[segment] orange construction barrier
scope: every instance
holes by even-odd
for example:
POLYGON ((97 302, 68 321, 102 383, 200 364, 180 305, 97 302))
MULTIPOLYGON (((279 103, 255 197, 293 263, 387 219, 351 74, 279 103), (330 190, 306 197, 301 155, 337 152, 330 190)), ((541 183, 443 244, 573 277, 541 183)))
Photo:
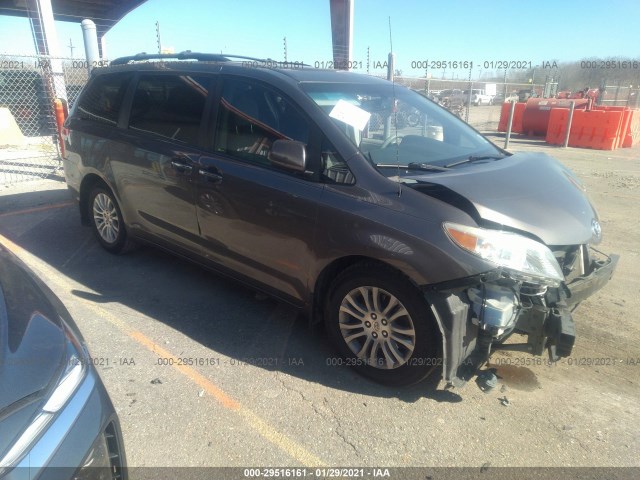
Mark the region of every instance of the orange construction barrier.
MULTIPOLYGON (((523 115, 526 105, 525 103, 518 102, 515 106, 514 115, 512 125, 512 133, 523 133, 522 121, 523 115)), ((507 130, 508 123, 511 106, 511 102, 505 102, 502 106, 498 129, 499 132, 506 132, 507 130)))
POLYGON ((563 145, 565 139, 567 122, 569 114, 569 109, 565 108, 554 108, 550 110, 549 121, 545 141, 550 144, 555 145, 563 145))
POLYGON ((573 147, 590 148, 602 150, 611 150, 617 147, 623 115, 622 111, 592 110, 588 111, 576 110, 574 113, 569 140, 569 145, 573 147))
POLYGON ((64 104, 62 100, 57 97, 54 101, 55 114, 56 120, 56 124, 58 136, 58 140, 60 149, 61 156, 65 158, 65 153, 64 140, 62 136, 62 131, 63 125, 65 121, 65 111, 64 104))
POLYGON ((634 146, 640 144, 640 110, 629 110, 629 120, 627 128, 623 136, 622 143, 622 147, 629 148, 634 146))
MULTIPOLYGON (((569 146, 575 147, 611 150, 622 147, 627 148, 640 144, 640 111, 621 106, 596 106, 592 111, 574 111, 574 115, 569 140, 569 146)), ((563 145, 566 134, 566 124, 568 117, 568 109, 555 108, 550 111, 548 130, 545 139, 547 143, 555 145, 563 145)))
POLYGON ((622 112, 623 116, 621 122, 618 138, 615 148, 622 147, 624 142, 625 137, 629 129, 629 123, 630 123, 633 111, 629 108, 624 106, 599 106, 595 107, 596 110, 611 111, 617 111, 622 112))

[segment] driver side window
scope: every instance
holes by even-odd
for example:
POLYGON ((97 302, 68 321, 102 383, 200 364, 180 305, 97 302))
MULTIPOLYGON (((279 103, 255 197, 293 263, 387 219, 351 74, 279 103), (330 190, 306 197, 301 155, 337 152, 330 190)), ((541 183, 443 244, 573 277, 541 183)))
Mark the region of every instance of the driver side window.
POLYGON ((295 140, 308 145, 309 135, 309 124, 290 101, 278 93, 258 83, 247 80, 226 79, 220 104, 214 149, 240 160, 265 166, 272 166, 268 158, 273 142, 280 139, 295 140))

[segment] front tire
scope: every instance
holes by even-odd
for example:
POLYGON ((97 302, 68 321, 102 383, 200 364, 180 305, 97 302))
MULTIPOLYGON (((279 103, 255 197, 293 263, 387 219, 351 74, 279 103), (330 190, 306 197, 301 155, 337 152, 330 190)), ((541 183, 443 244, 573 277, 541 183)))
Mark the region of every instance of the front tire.
POLYGON ((121 211, 117 202, 112 192, 104 186, 97 186, 92 191, 89 197, 88 206, 88 211, 91 221, 92 228, 98 240, 104 249, 112 253, 124 253, 133 247, 133 243, 130 239, 124 223, 121 211))
POLYGON ((440 345, 440 334, 426 302, 415 286, 399 272, 387 267, 364 265, 355 265, 342 272, 337 278, 328 299, 325 312, 325 323, 329 336, 348 365, 354 366, 361 374, 377 382, 390 386, 403 386, 419 382, 428 376, 437 366, 441 366, 440 345))

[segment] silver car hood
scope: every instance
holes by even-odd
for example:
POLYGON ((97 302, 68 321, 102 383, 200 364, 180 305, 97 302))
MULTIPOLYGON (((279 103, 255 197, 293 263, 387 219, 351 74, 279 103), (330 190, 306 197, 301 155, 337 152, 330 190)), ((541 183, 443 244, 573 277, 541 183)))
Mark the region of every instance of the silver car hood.
POLYGON ((537 237, 547 245, 559 245, 594 244, 600 241, 600 227, 597 214, 586 195, 586 189, 574 173, 550 156, 540 153, 518 153, 499 160, 486 163, 471 163, 452 168, 450 172, 404 177, 418 181, 414 188, 425 193, 447 201, 440 186, 463 197, 472 204, 481 220, 527 232, 537 237))

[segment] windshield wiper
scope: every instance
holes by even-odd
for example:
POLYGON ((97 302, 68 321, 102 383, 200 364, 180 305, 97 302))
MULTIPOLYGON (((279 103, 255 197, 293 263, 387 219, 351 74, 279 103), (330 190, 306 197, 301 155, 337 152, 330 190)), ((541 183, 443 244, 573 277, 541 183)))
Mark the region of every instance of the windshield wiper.
POLYGON ((486 155, 482 156, 470 156, 467 158, 444 166, 447 168, 453 167, 459 165, 467 163, 471 163, 475 161, 484 160, 490 160, 488 159, 499 160, 506 157, 503 155, 486 155))
POLYGON ((420 170, 441 171, 447 171, 449 166, 440 166, 423 163, 412 162, 405 166, 400 166, 400 168, 405 168, 411 170, 420 170))

